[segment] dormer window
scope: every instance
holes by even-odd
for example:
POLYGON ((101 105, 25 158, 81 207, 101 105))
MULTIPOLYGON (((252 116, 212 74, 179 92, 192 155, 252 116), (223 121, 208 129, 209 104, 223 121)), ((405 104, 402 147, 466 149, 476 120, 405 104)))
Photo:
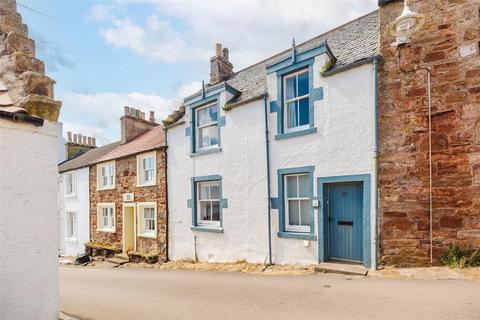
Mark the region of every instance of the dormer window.
POLYGON ((212 104, 196 108, 195 111, 196 124, 195 122, 196 130, 196 151, 217 147, 219 144, 218 115, 218 107, 217 103, 212 104))
POLYGON ((284 90, 284 124, 285 132, 290 132, 309 128, 310 120, 309 91, 309 72, 307 68, 302 70, 285 76, 283 80, 284 90))

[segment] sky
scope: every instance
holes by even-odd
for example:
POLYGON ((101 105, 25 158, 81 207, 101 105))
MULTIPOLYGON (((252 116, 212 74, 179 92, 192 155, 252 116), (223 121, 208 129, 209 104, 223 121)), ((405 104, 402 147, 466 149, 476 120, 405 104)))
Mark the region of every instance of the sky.
POLYGON ((230 50, 230 60, 234 66, 234 71, 240 70, 290 47, 293 38, 300 43, 376 9, 378 0, 140 0, 17 0, 17 7, 29 29, 29 36, 36 41, 38 58, 45 62, 47 75, 56 80, 55 98, 63 102, 60 119, 63 124, 65 136, 67 131, 96 137, 98 146, 120 139, 120 118, 123 113, 123 106, 132 106, 147 112, 154 109, 158 121, 165 119, 168 114, 179 107, 183 98, 199 89, 202 80, 209 81, 209 58, 214 55, 215 43, 221 43, 230 50))

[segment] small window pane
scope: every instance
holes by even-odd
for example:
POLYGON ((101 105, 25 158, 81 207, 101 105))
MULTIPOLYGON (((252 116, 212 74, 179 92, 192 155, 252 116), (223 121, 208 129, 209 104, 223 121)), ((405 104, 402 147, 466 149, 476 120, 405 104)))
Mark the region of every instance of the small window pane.
POLYGON ((211 203, 212 207, 212 220, 215 221, 220 221, 220 212, 219 201, 215 201, 211 203))
POLYGON ((220 199, 220 188, 219 184, 212 184, 210 187, 210 199, 220 199))
POLYGON ((200 202, 200 219, 210 221, 212 216, 211 202, 200 202))
POLYGON ((208 109, 211 122, 217 122, 218 118, 218 113, 217 108, 216 106, 212 106, 208 108, 206 109, 208 109))
POLYGON ((210 199, 209 188, 210 187, 206 184, 199 184, 200 187, 198 188, 200 189, 199 194, 199 198, 202 200, 206 199, 210 199))
POLYGON ((197 124, 200 126, 210 123, 210 119, 208 110, 209 109, 205 108, 197 111, 197 115, 198 119, 197 120, 197 124))
POLYGON ((298 75, 298 97, 309 94, 309 74, 308 72, 304 72, 304 73, 298 75))
POLYGON ((301 225, 305 226, 309 226, 310 224, 310 209, 309 200, 300 200, 300 211, 301 221, 301 225))
POLYGON ((297 177, 295 176, 288 176, 286 177, 287 183, 287 197, 289 198, 293 198, 297 197, 297 177))
POLYGON ((290 200, 288 201, 289 221, 289 225, 300 225, 299 216, 299 201, 297 200, 290 200))
POLYGON ((288 100, 296 97, 296 90, 295 86, 296 82, 296 77, 293 76, 293 77, 287 79, 286 82, 286 99, 288 100))
POLYGON ((219 144, 218 143, 218 129, 216 125, 211 126, 199 129, 199 135, 198 139, 200 148, 206 147, 219 144))
POLYGON ((287 104, 287 128, 292 128, 298 126, 297 111, 298 101, 294 101, 287 104))
POLYGON ((302 176, 298 176, 299 182, 298 180, 299 190, 299 197, 302 198, 307 198, 310 196, 309 180, 309 176, 307 175, 300 175, 302 176))
POLYGON ((309 124, 309 100, 310 99, 306 98, 299 101, 299 124, 300 126, 309 124))

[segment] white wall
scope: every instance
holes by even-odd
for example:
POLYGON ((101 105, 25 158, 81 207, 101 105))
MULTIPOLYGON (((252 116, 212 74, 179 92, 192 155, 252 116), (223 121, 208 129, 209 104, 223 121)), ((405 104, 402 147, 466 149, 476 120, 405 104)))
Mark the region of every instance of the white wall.
POLYGON ((90 240, 90 230, 89 225, 90 221, 89 210, 90 201, 89 190, 89 167, 86 167, 62 173, 59 180, 61 189, 60 210, 61 218, 60 216, 61 232, 60 237, 62 252, 63 255, 74 256, 85 252, 85 248, 84 244, 90 240), (69 239, 67 236, 66 222, 67 224, 66 212, 71 210, 75 211, 77 219, 76 230, 77 237, 74 239, 69 239), (76 192, 74 196, 65 196, 66 173, 74 172, 76 177, 76 192))
POLYGON ((28 320, 33 319, 57 319, 58 293, 58 262, 57 255, 58 249, 57 182, 58 171, 57 166, 58 145, 57 126, 45 120, 43 127, 36 127, 30 124, 0 119, 0 202, 1 206, 0 217, 0 307, 2 319, 28 320))
MULTIPOLYGON (((258 100, 222 113, 226 115, 226 125, 221 128, 221 152, 190 158, 190 138, 184 134, 189 122, 188 117, 185 124, 168 129, 168 154, 169 258, 175 260, 194 257, 194 236, 197 236, 197 254, 201 261, 232 261, 244 259, 251 262, 264 262, 268 254, 266 166, 264 126, 264 100, 258 100), (224 209, 224 233, 208 233, 189 230, 192 224, 192 210, 187 207, 187 199, 191 198, 191 176, 222 175, 223 197, 228 199, 228 209, 224 209)), ((314 68, 314 87, 324 87, 324 99, 315 103, 314 122, 318 133, 282 140, 274 140, 277 129, 277 113, 269 113, 271 170, 271 197, 277 197, 277 169, 297 167, 311 165, 315 166, 314 177, 314 196, 317 196, 317 177, 359 174, 372 174, 374 140, 373 131, 374 126, 373 115, 374 96, 373 65, 366 65, 326 78, 320 77, 320 71, 325 61, 325 56, 316 57, 314 68)), ((272 209, 272 234, 273 262, 279 264, 315 264, 318 260, 318 245, 315 240, 304 246, 304 240, 279 238, 278 210, 272 209)), ((268 76, 268 91, 271 98, 276 99, 276 76, 268 76)), ((317 223, 318 213, 315 209, 315 233, 318 238, 317 223)))
MULTIPOLYGON (((277 169, 291 168, 314 165, 314 198, 317 198, 317 177, 324 177, 361 174, 372 174, 374 143, 374 122, 373 118, 374 92, 373 66, 369 64, 325 78, 320 76, 320 71, 324 62, 318 56, 314 65, 314 87, 323 87, 324 93, 324 99, 316 102, 314 108, 314 124, 318 133, 276 141, 274 136, 277 131, 277 116, 274 112, 269 115, 271 149, 270 160, 272 181, 271 188, 272 197, 278 197, 277 169)), ((287 264, 298 263, 305 264, 318 262, 318 241, 313 241, 305 248, 303 240, 281 238, 275 237, 279 227, 277 209, 272 210, 274 236, 273 247, 274 262, 287 264)), ((319 237, 317 228, 318 222, 318 212, 314 209, 315 219, 315 234, 319 237)), ((269 81, 269 92, 276 91, 276 81, 269 81)), ((371 205, 371 219, 374 220, 374 211, 371 205)))
POLYGON ((170 259, 176 260, 194 257, 194 236, 197 236, 197 255, 200 260, 231 261, 245 259, 251 262, 264 262, 267 255, 268 238, 265 232, 267 228, 267 199, 266 166, 264 144, 263 100, 252 103, 232 110, 225 113, 222 109, 221 114, 226 114, 226 126, 221 128, 221 152, 190 158, 190 138, 185 135, 185 124, 168 130, 168 175, 169 233, 170 259), (223 209, 223 233, 213 233, 192 231, 192 209, 187 208, 187 199, 191 198, 191 177, 210 175, 222 175, 223 198, 228 199, 228 208, 223 209))

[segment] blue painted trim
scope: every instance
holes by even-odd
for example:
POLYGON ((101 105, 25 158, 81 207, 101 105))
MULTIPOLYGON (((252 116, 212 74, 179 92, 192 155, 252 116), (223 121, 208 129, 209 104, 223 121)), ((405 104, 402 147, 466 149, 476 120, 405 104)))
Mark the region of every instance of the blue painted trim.
POLYGON ((343 176, 321 177, 317 177, 317 194, 320 201, 320 205, 318 208, 318 230, 319 234, 318 247, 318 263, 328 260, 328 207, 324 200, 326 196, 324 185, 327 184, 347 182, 363 182, 363 265, 369 269, 371 265, 371 231, 370 225, 371 189, 371 178, 370 174, 361 174, 359 175, 347 175, 343 176))
POLYGON ((226 117, 224 116, 220 116, 218 120, 218 126, 221 127, 225 126, 226 124, 226 117))
POLYGON ((299 233, 286 231, 285 224, 285 209, 284 205, 285 201, 284 192, 284 176, 290 174, 309 173, 310 195, 310 233, 302 233, 308 235, 315 235, 314 216, 313 199, 314 201, 313 177, 315 166, 305 166, 303 167, 289 168, 277 170, 278 196, 277 198, 271 198, 272 208, 278 209, 279 217, 279 233, 299 233))
POLYGON ((187 207, 192 209, 192 230, 198 231, 223 232, 223 209, 228 207, 228 199, 223 198, 222 175, 208 175, 206 176, 191 177, 191 199, 187 199, 187 207), (220 181, 220 228, 214 228, 210 227, 198 226, 197 219, 197 200, 196 189, 196 183, 206 181, 220 181), (211 231, 216 230, 218 231, 211 231))
MULTIPOLYGON (((276 140, 299 136, 300 134, 296 132, 289 133, 285 133, 284 122, 285 115, 283 102, 284 98, 284 91, 283 84, 284 77, 291 73, 299 71, 303 69, 308 69, 309 77, 309 127, 314 129, 314 121, 315 117, 314 112, 315 102, 323 99, 324 94, 323 87, 314 88, 314 70, 313 72, 314 59, 311 58, 289 66, 282 69, 277 70, 276 74, 277 78, 277 95, 276 100, 270 102, 270 113, 277 113, 277 133, 276 140)), ((311 131, 308 131, 303 134, 315 133, 311 131)))
POLYGON ((190 153, 189 156, 191 158, 198 156, 215 153, 221 152, 222 150, 222 148, 220 147, 214 147, 216 148, 203 149, 198 151, 194 153, 190 153))
POLYGON ((315 241, 317 240, 317 236, 313 234, 306 233, 286 232, 278 232, 277 235, 278 237, 283 238, 300 239, 304 240, 315 241))
POLYGON ((229 85, 224 82, 220 85, 214 89, 210 90, 200 90, 200 94, 195 94, 185 98, 184 100, 184 104, 189 105, 200 103, 207 98, 209 98, 213 96, 218 95, 223 92, 226 91, 237 97, 242 93, 238 90, 229 85))
POLYGON ((226 125, 226 121, 225 116, 220 116, 220 112, 219 97, 220 99, 219 93, 215 95, 207 98, 192 104, 188 106, 191 114, 190 127, 190 157, 212 153, 221 151, 221 132, 220 128, 226 125), (218 147, 204 150, 196 150, 196 109, 213 103, 214 101, 218 109, 218 118, 217 122, 218 134, 218 147))
POLYGON ((315 126, 314 128, 310 128, 302 130, 287 133, 279 134, 275 135, 275 140, 281 140, 296 137, 306 135, 313 134, 317 132, 317 128, 315 126))
POLYGON ((275 72, 288 66, 294 63, 298 63, 307 60, 324 53, 328 53, 325 42, 321 42, 318 47, 312 49, 302 53, 295 55, 295 60, 296 61, 292 62, 292 57, 290 56, 282 60, 272 64, 266 65, 267 74, 275 72))
POLYGON ((224 231, 224 229, 222 228, 211 228, 207 227, 191 226, 191 230, 194 231, 208 232, 215 233, 223 233, 224 231))

